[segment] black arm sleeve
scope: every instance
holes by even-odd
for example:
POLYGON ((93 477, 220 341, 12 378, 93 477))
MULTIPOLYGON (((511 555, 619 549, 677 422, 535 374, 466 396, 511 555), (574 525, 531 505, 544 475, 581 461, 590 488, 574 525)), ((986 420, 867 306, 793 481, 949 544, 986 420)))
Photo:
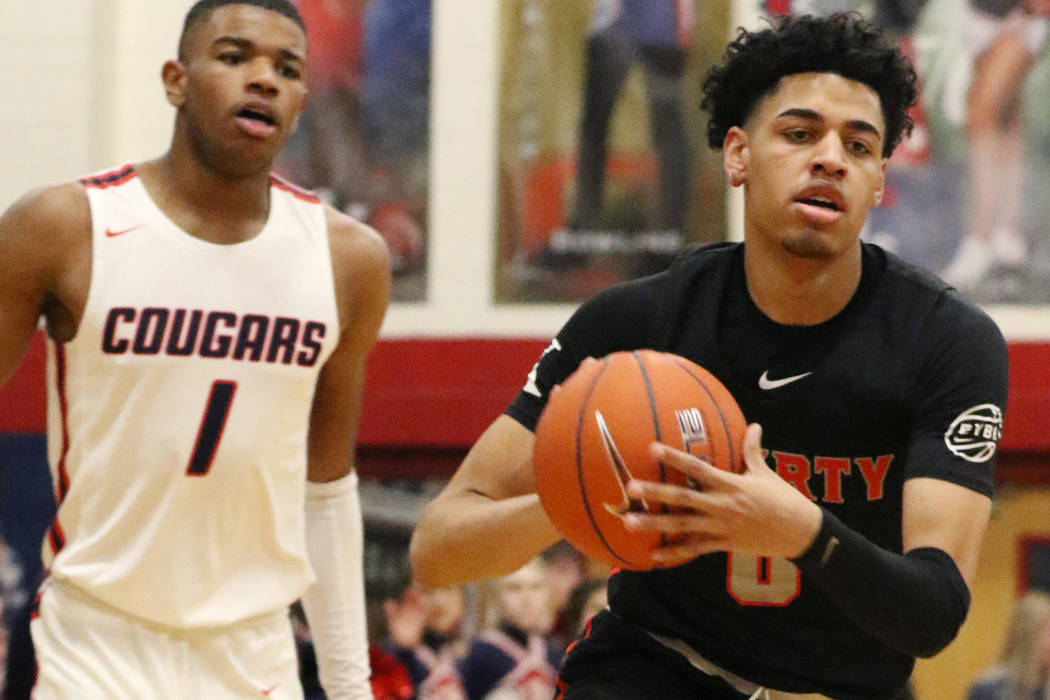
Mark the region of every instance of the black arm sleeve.
POLYGON ((940 549, 931 547, 913 549, 903 556, 880 548, 824 510, 821 529, 813 543, 800 557, 792 560, 809 580, 824 592, 846 616, 863 629, 896 650, 918 657, 932 657, 953 640, 966 617, 970 603, 969 589, 950 555, 940 549))

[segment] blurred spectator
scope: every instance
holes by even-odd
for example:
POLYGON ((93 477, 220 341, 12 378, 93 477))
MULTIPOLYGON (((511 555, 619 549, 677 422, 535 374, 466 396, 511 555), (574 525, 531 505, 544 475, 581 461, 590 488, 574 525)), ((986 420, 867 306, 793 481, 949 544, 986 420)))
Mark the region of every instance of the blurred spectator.
POLYGON ((1020 598, 1015 605, 999 659, 994 665, 985 671, 969 690, 968 700, 1050 700, 1050 593, 1042 591, 1030 591, 1020 598))
POLYGON ((554 620, 551 629, 552 634, 564 645, 574 638, 575 632, 571 623, 566 619, 567 607, 571 593, 578 585, 589 577, 589 561, 585 555, 563 539, 543 552, 542 557, 551 591, 554 620))
POLYGON ((570 642, 582 634, 589 620, 598 612, 607 606, 607 583, 605 578, 590 578, 578 584, 573 590, 569 598, 566 608, 566 619, 570 642))
POLYGON ((518 570, 498 580, 495 585, 494 623, 480 632, 458 665, 469 700, 483 700, 498 697, 502 700, 549 700, 554 694, 558 668, 563 654, 550 633, 553 617, 550 588, 542 560, 538 558, 518 570))
POLYGON ((465 650, 466 643, 460 635, 465 613, 465 591, 459 586, 428 590, 412 584, 398 596, 384 601, 383 610, 387 626, 388 639, 385 649, 405 667, 420 700, 459 700, 466 697, 456 664, 465 650))
POLYGON ((1028 244, 1021 227, 1020 214, 1025 172, 1025 144, 1022 117, 1022 86, 1046 44, 1050 19, 1050 3, 1045 0, 970 0, 968 48, 973 57, 973 71, 967 99, 967 128, 969 135, 969 160, 970 192, 973 203, 969 230, 959 243, 956 253, 940 276, 961 290, 972 291, 994 267, 1019 268, 1027 261, 1028 244))
POLYGON ((369 648, 369 661, 372 675, 370 679, 372 691, 375 700, 410 700, 416 697, 416 691, 405 666, 393 655, 383 650, 378 644, 370 643, 369 648))

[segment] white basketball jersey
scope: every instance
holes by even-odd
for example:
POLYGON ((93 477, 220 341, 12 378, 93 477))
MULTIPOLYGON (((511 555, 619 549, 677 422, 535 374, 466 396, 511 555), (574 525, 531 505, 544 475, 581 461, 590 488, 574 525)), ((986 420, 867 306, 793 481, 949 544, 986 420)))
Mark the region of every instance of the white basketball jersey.
POLYGON ((123 612, 161 624, 181 628, 230 624, 292 603, 313 580, 305 548, 304 507, 307 432, 316 379, 340 334, 324 211, 316 197, 271 177, 269 219, 260 233, 251 240, 229 246, 205 242, 179 229, 152 201, 131 165, 83 179, 90 202, 93 240, 90 290, 76 337, 68 343, 48 343, 48 450, 59 507, 42 549, 50 573, 123 612))

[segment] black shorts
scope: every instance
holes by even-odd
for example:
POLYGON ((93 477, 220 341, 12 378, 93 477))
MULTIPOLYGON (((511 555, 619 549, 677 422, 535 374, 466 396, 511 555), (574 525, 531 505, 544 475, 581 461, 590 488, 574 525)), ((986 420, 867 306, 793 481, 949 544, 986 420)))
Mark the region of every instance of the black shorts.
POLYGON ((643 631, 625 622, 606 609, 593 618, 584 637, 571 644, 559 676, 556 700, 643 700, 651 697, 666 700, 747 700, 747 695, 740 693, 723 680, 704 673, 690 664, 684 657, 660 643, 643 631))

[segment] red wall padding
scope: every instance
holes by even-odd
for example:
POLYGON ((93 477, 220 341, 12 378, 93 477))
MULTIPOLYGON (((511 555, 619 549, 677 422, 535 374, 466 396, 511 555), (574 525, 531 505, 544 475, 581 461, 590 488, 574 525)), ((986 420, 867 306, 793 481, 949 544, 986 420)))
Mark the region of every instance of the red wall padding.
MULTIPOLYGON (((363 420, 359 437, 363 446, 428 446, 446 448, 469 446, 519 391, 527 373, 550 339, 460 338, 451 339, 411 338, 380 341, 370 357, 363 420)), ((1050 342, 1016 342, 1010 344, 1010 391, 1002 449, 1050 453, 1050 342)), ((0 432, 43 432, 45 424, 44 343, 38 334, 18 372, 0 392, 0 432)))

